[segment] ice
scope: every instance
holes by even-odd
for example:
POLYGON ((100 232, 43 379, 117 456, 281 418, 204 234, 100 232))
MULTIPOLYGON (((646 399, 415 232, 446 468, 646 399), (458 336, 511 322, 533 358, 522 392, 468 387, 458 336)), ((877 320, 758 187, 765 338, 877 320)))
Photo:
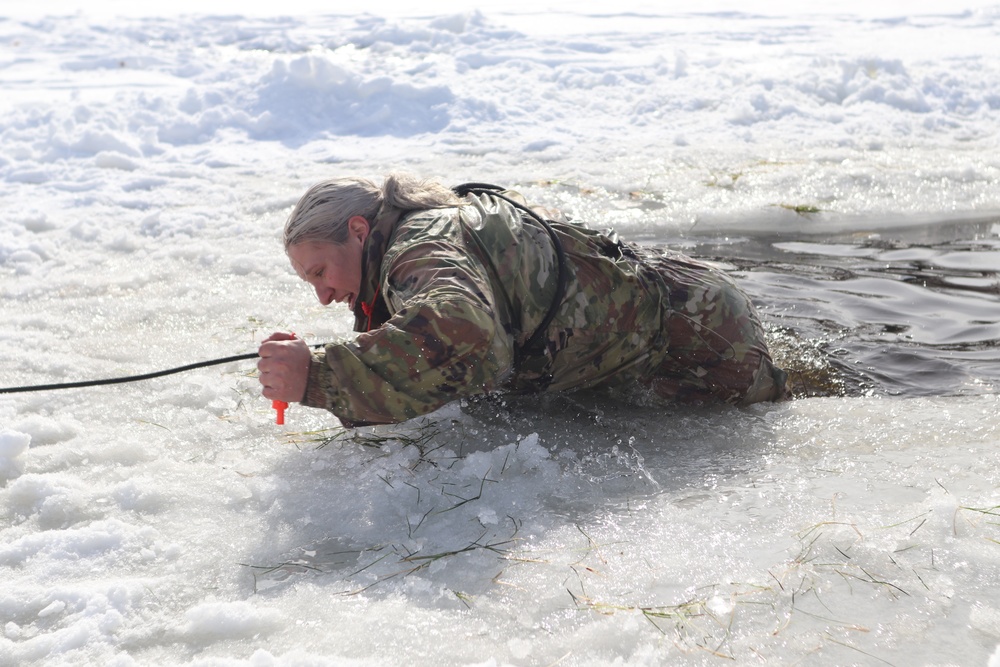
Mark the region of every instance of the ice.
MULTIPOLYGON (((0 665, 423 665, 816 663, 1000 665, 1000 570, 997 566, 998 404, 995 389, 903 399, 872 395, 818 398, 747 409, 656 409, 609 397, 456 404, 404 425, 344 431, 324 414, 294 405, 279 428, 247 361, 140 383, 0 396, 0 665)), ((211 0, 152 7, 140 3, 9 0, 0 11, 0 373, 2 386, 116 377, 251 351, 273 330, 293 330, 314 343, 351 335, 347 312, 322 308, 290 271, 280 245, 280 225, 305 186, 332 175, 405 170, 455 183, 477 179, 508 184, 599 227, 615 225, 626 238, 659 239, 696 231, 739 245, 755 234, 779 236, 776 253, 839 260, 907 262, 964 273, 950 282, 989 295, 997 260, 1000 157, 1000 8, 989 2, 834 2, 811 8, 717 0, 691 12, 648 2, 505 3, 478 7, 448 0, 353 10, 309 0, 271 6, 211 0), (987 233, 946 253, 920 243, 898 248, 852 243, 849 236, 985 220, 987 233)), ((995 338, 996 307, 967 293, 931 293, 910 282, 851 276, 831 290, 855 329, 872 322, 904 329, 918 316, 938 324, 907 330, 914 343, 939 348, 995 338)), ((891 361, 875 346, 870 363, 891 361)))
POLYGON ((198 641, 210 641, 231 638, 249 638, 258 636, 277 626, 281 625, 283 620, 280 613, 275 610, 265 608, 261 609, 247 602, 205 602, 187 611, 184 615, 187 625, 183 630, 184 634, 198 641))
POLYGON ((0 482, 17 476, 22 468, 18 459, 28 448, 32 438, 29 434, 3 429, 0 433, 0 482))

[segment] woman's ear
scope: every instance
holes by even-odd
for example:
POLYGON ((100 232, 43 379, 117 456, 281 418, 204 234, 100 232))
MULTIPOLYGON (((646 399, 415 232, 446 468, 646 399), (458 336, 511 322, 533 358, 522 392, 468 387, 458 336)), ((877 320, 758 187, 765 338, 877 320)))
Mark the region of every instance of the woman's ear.
POLYGON ((347 223, 349 236, 357 239, 363 244, 370 232, 370 226, 368 221, 363 216, 357 215, 350 218, 347 223))

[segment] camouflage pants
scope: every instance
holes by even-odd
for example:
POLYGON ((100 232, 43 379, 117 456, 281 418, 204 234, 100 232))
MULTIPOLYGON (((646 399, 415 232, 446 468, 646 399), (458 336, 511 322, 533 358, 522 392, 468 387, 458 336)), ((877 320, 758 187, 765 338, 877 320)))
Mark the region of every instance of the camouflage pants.
POLYGON ((643 262, 655 271, 662 282, 669 301, 669 307, 663 329, 667 335, 668 347, 665 358, 646 382, 661 397, 678 402, 716 400, 742 405, 787 398, 785 372, 773 365, 765 340, 763 329, 749 298, 729 277, 716 269, 678 253, 659 251, 642 255, 643 262))

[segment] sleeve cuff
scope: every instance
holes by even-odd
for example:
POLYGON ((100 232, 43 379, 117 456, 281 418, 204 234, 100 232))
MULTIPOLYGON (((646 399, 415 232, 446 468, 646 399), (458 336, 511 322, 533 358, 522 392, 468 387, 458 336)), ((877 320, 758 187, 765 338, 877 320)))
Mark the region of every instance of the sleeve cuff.
POLYGON ((305 391, 301 404, 310 407, 329 409, 332 396, 337 390, 332 386, 330 369, 326 366, 325 352, 314 352, 310 361, 305 391))

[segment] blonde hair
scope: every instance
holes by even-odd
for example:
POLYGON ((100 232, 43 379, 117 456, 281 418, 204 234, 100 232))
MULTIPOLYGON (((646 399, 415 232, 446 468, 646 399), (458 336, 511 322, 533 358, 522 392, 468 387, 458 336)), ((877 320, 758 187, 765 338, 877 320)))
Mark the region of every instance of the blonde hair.
POLYGON ((345 243, 348 235, 347 220, 360 214, 372 225, 380 213, 387 208, 394 208, 404 212, 454 206, 461 202, 453 191, 434 181, 424 180, 402 174, 389 174, 379 187, 366 178, 346 177, 327 180, 314 185, 300 198, 284 226, 284 246, 286 251, 293 245, 309 242, 345 243))

